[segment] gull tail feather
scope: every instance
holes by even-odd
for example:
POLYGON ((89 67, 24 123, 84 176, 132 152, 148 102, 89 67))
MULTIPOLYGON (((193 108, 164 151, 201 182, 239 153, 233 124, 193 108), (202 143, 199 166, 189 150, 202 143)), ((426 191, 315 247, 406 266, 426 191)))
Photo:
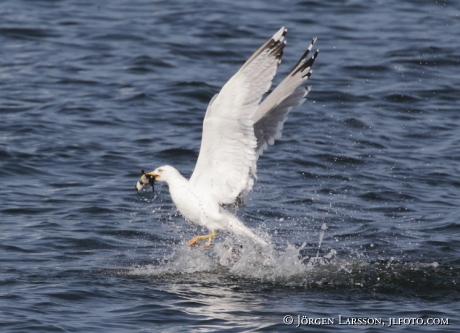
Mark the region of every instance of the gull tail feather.
POLYGON ((267 246, 269 244, 260 237, 255 234, 247 227, 235 216, 226 210, 221 207, 221 213, 225 214, 226 220, 226 229, 238 235, 246 237, 251 239, 263 246, 267 246))

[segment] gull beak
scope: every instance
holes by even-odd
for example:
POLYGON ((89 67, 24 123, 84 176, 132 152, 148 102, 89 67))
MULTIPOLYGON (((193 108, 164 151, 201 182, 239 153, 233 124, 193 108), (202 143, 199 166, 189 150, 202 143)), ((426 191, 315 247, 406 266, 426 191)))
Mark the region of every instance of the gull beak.
POLYGON ((140 180, 136 183, 135 188, 139 194, 142 189, 142 188, 148 185, 152 186, 152 191, 154 191, 154 183, 157 177, 159 177, 160 176, 152 172, 145 173, 143 169, 142 171, 140 180))

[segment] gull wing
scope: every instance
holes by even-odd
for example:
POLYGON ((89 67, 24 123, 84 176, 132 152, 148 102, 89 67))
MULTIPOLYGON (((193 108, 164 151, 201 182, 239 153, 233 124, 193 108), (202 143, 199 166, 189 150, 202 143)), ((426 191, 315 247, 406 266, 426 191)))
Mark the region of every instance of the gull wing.
POLYGON ((257 159, 269 145, 273 145, 275 140, 280 138, 283 125, 287 118, 287 114, 294 108, 302 104, 305 100, 306 96, 310 90, 310 87, 305 87, 301 86, 310 76, 312 72, 311 68, 318 54, 319 50, 316 51, 314 55, 307 60, 307 58, 317 38, 314 38, 306 51, 292 69, 286 78, 282 81, 260 105, 253 118, 254 124, 254 133, 257 140, 256 153, 257 159))
POLYGON ((252 187, 251 173, 255 176, 257 156, 256 150, 257 142, 254 132, 254 118, 263 94, 269 90, 282 56, 285 44, 284 39, 287 30, 283 27, 266 42, 251 56, 237 73, 224 85, 219 94, 213 97, 207 109, 203 124, 202 142, 198 159, 195 169, 190 179, 190 184, 212 194, 222 204, 232 204, 243 191, 252 187))

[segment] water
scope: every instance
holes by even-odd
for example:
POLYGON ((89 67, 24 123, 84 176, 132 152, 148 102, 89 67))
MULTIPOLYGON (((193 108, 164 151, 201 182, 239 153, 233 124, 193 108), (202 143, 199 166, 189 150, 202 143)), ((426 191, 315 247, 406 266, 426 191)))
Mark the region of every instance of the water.
POLYGON ((288 1, 178 2, 146 1, 9 1, 0 2, 0 162, 1 197, 0 252, 0 331, 6 332, 124 332, 295 331, 299 316, 334 319, 334 325, 303 325, 296 330, 388 332, 395 329, 413 332, 457 332, 460 328, 460 235, 459 210, 460 132, 458 124, 460 2, 452 1, 288 1), (285 75, 314 36, 321 51, 309 83, 313 87, 305 104, 290 114, 281 139, 262 156, 258 164, 258 181, 246 205, 237 215, 272 244, 266 252, 229 235, 219 235, 211 249, 187 248, 186 241, 204 230, 186 222, 174 209, 165 184, 139 195, 133 190, 141 169, 151 170, 163 164, 171 164, 190 177, 200 146, 202 118, 209 100, 259 45, 282 26, 288 26, 288 43, 276 83, 285 75), (449 325, 389 325, 389 318, 449 319, 449 325), (385 325, 339 325, 339 318, 382 318, 385 325), (287 314, 295 320, 290 327, 282 322, 287 314))

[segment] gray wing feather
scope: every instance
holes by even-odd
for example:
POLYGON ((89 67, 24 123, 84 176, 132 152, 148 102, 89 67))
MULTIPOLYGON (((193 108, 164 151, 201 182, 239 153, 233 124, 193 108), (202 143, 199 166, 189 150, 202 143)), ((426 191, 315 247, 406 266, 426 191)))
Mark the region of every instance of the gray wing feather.
POLYGON ((310 76, 312 72, 311 68, 318 54, 319 50, 316 51, 314 55, 307 60, 308 55, 316 39, 315 37, 308 48, 287 76, 260 105, 254 116, 254 132, 257 142, 256 153, 259 157, 268 146, 273 144, 275 140, 280 138, 283 126, 289 112, 303 103, 307 94, 310 90, 310 87, 305 87, 301 86, 310 76))
POLYGON ((207 109, 203 124, 203 132, 200 152, 195 169, 190 179, 190 184, 201 190, 214 196, 220 204, 232 204, 242 191, 252 187, 253 181, 251 174, 255 176, 257 156, 256 150, 257 142, 254 134, 253 119, 263 95, 270 89, 271 83, 280 62, 285 44, 284 39, 287 30, 283 27, 256 51, 234 76, 227 82, 219 93, 211 101, 207 109))

